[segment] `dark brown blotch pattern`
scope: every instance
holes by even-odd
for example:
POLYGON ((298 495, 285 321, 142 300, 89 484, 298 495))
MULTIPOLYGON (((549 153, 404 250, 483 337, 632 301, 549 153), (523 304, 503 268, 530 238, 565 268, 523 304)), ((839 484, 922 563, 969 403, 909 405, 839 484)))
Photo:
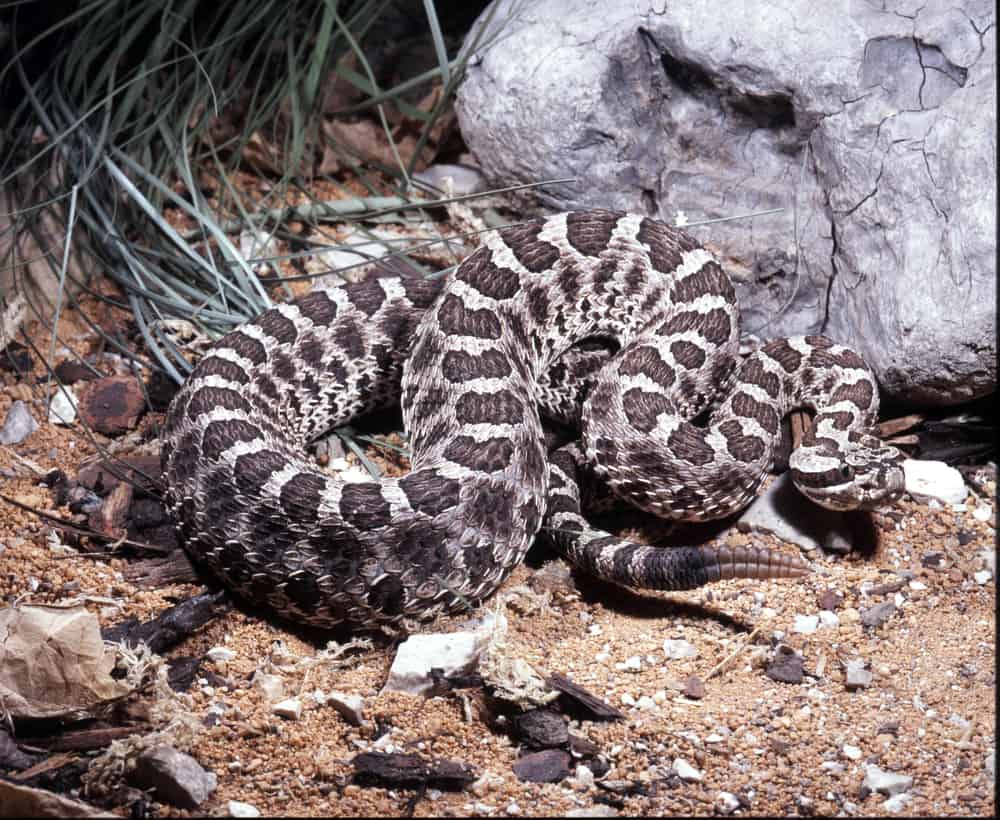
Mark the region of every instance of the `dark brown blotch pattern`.
POLYGON ((524 417, 524 407, 522 401, 509 390, 504 389, 494 393, 481 393, 470 391, 462 394, 458 399, 455 406, 456 420, 461 424, 520 424, 524 417))
POLYGON ((520 285, 519 278, 514 271, 496 264, 489 253, 476 252, 457 269, 456 278, 464 282, 484 296, 496 300, 508 300, 518 292, 520 285))
POLYGON ((632 376, 643 373, 658 384, 668 388, 675 382, 675 374, 673 368, 662 360, 658 352, 654 347, 642 346, 626 351, 622 356, 619 370, 622 374, 632 376))
POLYGON ((596 257, 606 250, 611 240, 616 225, 622 214, 610 211, 598 210, 573 212, 569 213, 566 218, 567 242, 581 255, 596 257))
POLYGON ((501 335, 501 326, 496 314, 484 308, 480 309, 470 309, 466 307, 460 298, 453 294, 448 294, 440 304, 437 310, 437 316, 441 332, 450 335, 472 336, 478 338, 499 339, 501 335))
POLYGON ((625 414, 630 424, 641 432, 647 433, 654 429, 659 415, 672 410, 672 406, 669 400, 660 394, 645 391, 639 388, 632 388, 624 393, 622 403, 625 414))

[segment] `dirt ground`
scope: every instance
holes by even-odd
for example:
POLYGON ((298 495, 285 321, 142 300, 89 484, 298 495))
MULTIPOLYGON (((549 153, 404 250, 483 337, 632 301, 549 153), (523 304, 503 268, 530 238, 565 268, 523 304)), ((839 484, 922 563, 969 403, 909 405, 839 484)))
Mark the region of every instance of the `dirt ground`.
MULTIPOLYGON (((874 555, 809 555, 815 570, 803 580, 766 582, 740 580, 682 593, 629 592, 567 572, 559 560, 517 570, 503 589, 529 588, 506 604, 508 655, 528 662, 543 676, 559 672, 624 712, 624 720, 572 722, 571 730, 595 743, 604 774, 582 769, 558 783, 522 783, 512 769, 521 748, 496 722, 487 701, 474 689, 429 698, 380 693, 396 648, 385 638, 331 663, 295 663, 319 654, 325 640, 239 605, 170 651, 167 656, 198 656, 214 647, 227 647, 233 658, 202 665, 187 706, 203 727, 186 750, 218 778, 217 791, 194 813, 226 815, 235 799, 267 813, 300 816, 563 815, 854 815, 989 816, 995 814, 995 581, 983 571, 996 539, 995 470, 962 508, 905 501, 873 519, 881 541, 874 555), (353 782, 351 759, 367 749, 457 760, 475 767, 479 780, 463 791, 387 789, 353 782), (251 679, 258 668, 280 674, 288 697, 300 697, 304 707, 299 719, 281 718, 251 679), (913 778, 903 797, 890 798, 862 787, 868 764, 913 778), (365 721, 358 728, 311 696, 317 690, 361 695, 365 721), (804 672, 799 683, 779 682, 766 674, 780 644, 802 655, 804 672), (847 688, 844 667, 859 658, 873 675, 869 687, 847 688), (864 626, 867 610, 890 600, 896 609, 880 626, 864 626), (694 655, 670 660, 663 645, 666 639, 687 641, 694 655), (814 616, 826 610, 815 632, 801 616, 814 616)), ((5 603, 54 602, 87 594, 104 627, 132 616, 145 620, 203 588, 190 584, 145 589, 124 579, 129 559, 88 550, 54 549, 46 521, 0 501, 0 595, 5 603)), ((38 479, 54 468, 72 475, 95 447, 79 430, 45 422, 43 385, 2 372, 0 420, 16 398, 24 399, 41 427, 21 444, 0 448, 0 493, 36 509, 67 517, 38 479)), ((730 544, 755 543, 793 552, 798 549, 773 538, 730 531, 719 537, 730 544)), ((61 334, 86 353, 86 327, 67 315, 61 334)), ((158 415, 147 414, 134 438, 154 438, 158 415)), ((467 618, 439 619, 425 631, 450 631, 467 618)), ((160 816, 184 816, 186 812, 154 801, 149 810, 160 816)), ((71 764, 97 757, 100 749, 68 755, 71 764)), ((496 610, 496 597, 481 609, 496 610)), ((127 805, 111 809, 127 817, 127 805)))

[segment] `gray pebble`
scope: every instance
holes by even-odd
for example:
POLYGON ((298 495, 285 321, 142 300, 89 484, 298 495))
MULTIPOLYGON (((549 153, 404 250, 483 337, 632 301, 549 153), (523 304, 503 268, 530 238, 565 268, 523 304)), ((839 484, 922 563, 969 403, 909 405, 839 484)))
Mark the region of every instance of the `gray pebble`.
POLYGON ((0 429, 0 444, 9 445, 17 444, 23 441, 38 429, 38 424, 31 415, 25 402, 17 399, 10 407, 3 425, 0 429))

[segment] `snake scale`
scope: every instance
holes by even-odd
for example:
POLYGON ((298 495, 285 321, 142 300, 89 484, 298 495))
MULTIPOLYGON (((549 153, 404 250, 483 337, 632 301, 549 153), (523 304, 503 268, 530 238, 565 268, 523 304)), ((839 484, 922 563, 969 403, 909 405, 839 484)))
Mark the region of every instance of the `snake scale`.
POLYGON ((594 210, 560 214, 493 232, 456 270, 438 280, 387 278, 321 289, 272 308, 218 340, 196 366, 168 409, 162 451, 170 507, 187 550, 237 592, 294 620, 325 627, 345 622, 362 628, 468 608, 490 595, 519 563, 542 529, 571 562, 605 579, 638 587, 682 590, 727 577, 797 577, 807 570, 801 559, 757 548, 702 547, 673 549, 637 545, 591 527, 582 516, 578 471, 586 468, 619 497, 658 516, 695 521, 727 516, 752 501, 765 477, 783 414, 798 406, 814 410, 814 426, 789 462, 799 490, 826 507, 845 509, 891 503, 902 491, 901 455, 871 435, 879 407, 875 379, 859 355, 818 335, 772 341, 744 360, 738 356, 739 314, 733 286, 715 258, 684 232, 640 215, 594 210), (307 444, 325 431, 392 402, 400 402, 412 455, 410 473, 401 477, 348 481, 323 473, 307 453, 307 444), (580 441, 547 454, 541 414, 576 423, 580 441), (595 356, 580 351, 595 338, 613 353, 595 356))

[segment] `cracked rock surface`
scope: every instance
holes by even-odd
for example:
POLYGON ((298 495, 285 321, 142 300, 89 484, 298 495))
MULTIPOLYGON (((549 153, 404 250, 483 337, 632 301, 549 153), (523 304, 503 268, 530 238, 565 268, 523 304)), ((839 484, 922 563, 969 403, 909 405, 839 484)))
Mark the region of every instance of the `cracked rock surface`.
POLYGON ((799 0, 720 7, 691 0, 594 3, 583 0, 500 0, 481 15, 495 33, 471 62, 457 100, 463 135, 492 182, 520 182, 575 177, 576 181, 544 186, 538 195, 547 208, 614 207, 692 223, 781 207, 782 213, 688 228, 719 254, 737 284, 746 331, 766 338, 817 331, 857 348, 874 367, 887 395, 903 401, 945 405, 983 396, 996 388, 996 289, 994 224, 996 205, 996 90, 993 4, 979 0, 960 2, 815 3, 799 0))

